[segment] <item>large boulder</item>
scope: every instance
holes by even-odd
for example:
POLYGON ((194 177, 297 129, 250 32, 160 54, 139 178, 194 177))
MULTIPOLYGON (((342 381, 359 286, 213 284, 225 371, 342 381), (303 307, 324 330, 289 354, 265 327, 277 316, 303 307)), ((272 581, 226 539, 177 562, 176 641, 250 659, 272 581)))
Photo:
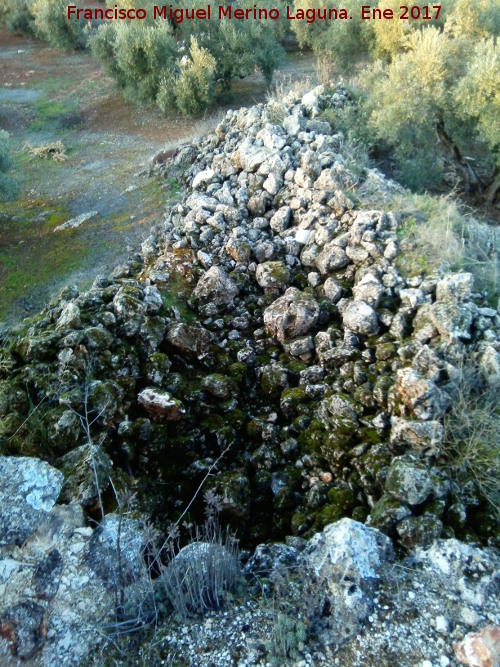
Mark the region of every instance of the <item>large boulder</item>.
POLYGON ((316 324, 318 320, 320 312, 319 306, 315 299, 305 292, 302 292, 296 288, 292 287, 287 289, 284 295, 272 303, 264 312, 264 323, 267 331, 281 342, 301 336, 309 332, 316 324))
POLYGON ((231 278, 218 266, 213 266, 201 277, 194 291, 194 297, 200 302, 205 304, 211 302, 218 306, 230 304, 239 293, 239 288, 231 278))
POLYGON ((403 404, 407 407, 411 414, 422 420, 434 420, 443 416, 450 403, 450 397, 431 380, 423 376, 417 371, 411 367, 398 370, 397 373, 396 390, 403 404))
POLYGON ((202 327, 180 323, 172 327, 168 332, 166 338, 169 343, 174 347, 176 351, 191 357, 201 360, 207 355, 209 346, 211 341, 211 335, 209 331, 202 327))

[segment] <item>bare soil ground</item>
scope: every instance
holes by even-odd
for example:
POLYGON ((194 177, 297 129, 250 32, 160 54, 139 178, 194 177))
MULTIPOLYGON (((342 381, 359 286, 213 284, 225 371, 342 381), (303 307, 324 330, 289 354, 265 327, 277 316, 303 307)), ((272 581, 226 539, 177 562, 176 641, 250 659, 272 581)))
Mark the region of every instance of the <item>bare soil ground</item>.
MULTIPOLYGON (((10 132, 14 154, 14 174, 20 187, 17 200, 0 206, 0 320, 15 320, 40 308, 66 283, 89 284, 97 273, 106 273, 147 235, 149 228, 161 218, 164 206, 176 196, 177 185, 139 176, 153 155, 166 147, 171 148, 205 134, 226 109, 250 105, 265 99, 266 85, 261 77, 253 76, 238 82, 231 99, 210 111, 205 117, 187 120, 175 115, 165 117, 155 108, 145 109, 126 102, 89 52, 62 52, 23 36, 12 36, 0 27, 0 128, 10 132), (41 146, 59 141, 63 143, 67 157, 65 162, 33 157, 26 145, 41 146), (78 228, 54 232, 57 226, 77 216, 96 210, 98 214, 78 228)), ((291 55, 278 74, 278 78, 312 76, 314 62, 310 56, 291 55)))

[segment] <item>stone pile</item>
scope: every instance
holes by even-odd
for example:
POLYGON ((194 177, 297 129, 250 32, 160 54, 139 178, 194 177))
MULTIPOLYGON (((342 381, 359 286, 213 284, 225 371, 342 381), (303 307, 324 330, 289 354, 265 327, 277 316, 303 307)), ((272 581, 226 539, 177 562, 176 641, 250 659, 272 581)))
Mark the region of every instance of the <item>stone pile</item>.
MULTIPOLYGON (((95 517, 103 502, 105 513, 117 508, 108 477, 116 488, 135 487, 139 513, 150 516, 163 532, 203 481, 220 497, 222 520, 237 528, 244 544, 250 547, 271 539, 310 538, 344 517, 367 524, 378 545, 392 543, 401 554, 429 548, 442 538, 473 538, 498 547, 499 525, 473 480, 457 484, 443 455, 443 419, 455 399, 464 363, 472 364, 493 388, 500 380, 500 316, 466 272, 405 273, 401 263, 406 247, 398 211, 364 209, 359 203, 364 188, 378 189, 380 202, 404 190, 372 169, 356 177, 347 166, 343 137, 324 120, 349 100, 345 90, 319 87, 301 97, 293 92, 282 101, 229 112, 218 128, 197 147, 185 147, 161 169, 182 175, 186 196, 156 225, 138 253, 106 277, 99 276, 87 293, 70 286, 36 317, 4 336, 0 372, 0 447, 7 466, 18 457, 35 457, 49 462, 53 489, 34 509, 23 507, 28 523, 58 499, 95 517)), ((15 625, 17 602, 3 615, 8 628, 15 625)), ((350 613, 366 622, 368 608, 352 606, 350 613)), ((14 528, 6 526, 0 539, 6 545, 14 528)), ((102 582, 106 566, 93 568, 102 582)), ((201 507, 193 504, 194 519, 201 507)))

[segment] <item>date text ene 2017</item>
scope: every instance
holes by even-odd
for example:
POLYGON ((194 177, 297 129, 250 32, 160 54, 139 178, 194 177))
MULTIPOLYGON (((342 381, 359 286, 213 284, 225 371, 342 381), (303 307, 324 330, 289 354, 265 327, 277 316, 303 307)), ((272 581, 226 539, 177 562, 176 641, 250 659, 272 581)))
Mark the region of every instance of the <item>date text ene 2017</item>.
MULTIPOLYGON (((441 5, 428 5, 420 6, 416 5, 414 6, 400 6, 399 11, 399 19, 404 20, 417 19, 428 20, 438 20, 441 9, 441 5)), ((381 20, 379 19, 391 20, 396 18, 393 9, 385 9, 373 8, 370 6, 362 6, 362 20, 381 20)))

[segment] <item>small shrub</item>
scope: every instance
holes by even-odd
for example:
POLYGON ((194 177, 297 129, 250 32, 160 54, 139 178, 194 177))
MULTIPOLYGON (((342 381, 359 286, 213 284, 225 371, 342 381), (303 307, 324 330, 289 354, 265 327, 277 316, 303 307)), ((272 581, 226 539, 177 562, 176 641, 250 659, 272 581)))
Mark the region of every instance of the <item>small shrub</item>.
POLYGON ((13 165, 10 156, 10 137, 8 133, 0 129, 0 202, 10 201, 10 200, 15 198, 17 193, 17 185, 15 179, 8 173, 13 165))
POLYGON ((189 545, 178 551, 178 532, 175 526, 170 532, 170 538, 166 546, 166 552, 169 562, 157 583, 160 597, 164 597, 170 604, 174 611, 182 620, 192 615, 199 615, 210 609, 219 608, 223 602, 226 593, 234 589, 240 573, 237 542, 228 532, 224 537, 218 522, 218 514, 220 510, 218 498, 210 491, 205 494, 206 510, 206 520, 201 530, 197 527, 189 545))
MULTIPOLYGON (((217 89, 229 90, 234 79, 251 74, 259 70, 269 82, 284 53, 271 21, 234 21, 213 19, 205 21, 183 21, 175 25, 175 38, 172 26, 167 22, 156 21, 153 25, 125 23, 101 25, 91 39, 92 50, 107 72, 128 95, 132 100, 149 103, 156 102, 162 110, 177 108, 185 115, 198 113, 209 106, 217 89), (191 46, 186 54, 186 44, 191 46)), ((119 0, 119 6, 135 5, 137 0, 119 0)), ((206 8, 201 2, 197 2, 194 7, 206 8)), ((246 0, 242 0, 238 5, 245 6, 246 0)), ((191 1, 188 9, 194 9, 191 1)))
POLYGON ((84 48, 86 41, 84 31, 84 23, 73 19, 68 21, 67 14, 67 10, 68 4, 66 0, 34 0, 32 7, 36 35, 50 44, 55 47, 70 50, 84 48))

